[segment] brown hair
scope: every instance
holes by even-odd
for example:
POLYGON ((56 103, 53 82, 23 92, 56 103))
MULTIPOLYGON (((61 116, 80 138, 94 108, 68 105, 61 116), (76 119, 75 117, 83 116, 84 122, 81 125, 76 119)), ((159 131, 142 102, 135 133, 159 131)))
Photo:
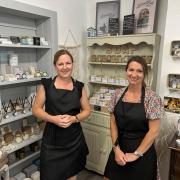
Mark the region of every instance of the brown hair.
POLYGON ((73 58, 71 54, 68 50, 62 49, 60 50, 59 50, 55 53, 53 63, 55 66, 57 61, 58 61, 59 57, 66 54, 71 58, 73 64, 73 58))
MULTIPOLYGON (((128 61, 126 67, 126 72, 128 68, 130 63, 132 62, 136 62, 140 64, 141 64, 141 65, 143 69, 144 79, 146 79, 144 78, 148 76, 148 68, 146 62, 144 58, 140 56, 132 56, 128 61)), ((143 79, 143 85, 145 88, 146 84, 145 81, 143 79)))

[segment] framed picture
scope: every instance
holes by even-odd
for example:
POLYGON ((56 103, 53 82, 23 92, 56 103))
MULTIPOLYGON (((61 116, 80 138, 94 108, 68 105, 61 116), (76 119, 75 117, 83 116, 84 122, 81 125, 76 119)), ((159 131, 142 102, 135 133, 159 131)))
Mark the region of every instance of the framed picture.
POLYGON ((107 1, 105 2, 98 2, 96 5, 96 24, 97 36, 100 36, 107 35, 109 31, 109 18, 119 18, 120 10, 120 2, 118 1, 107 1))
POLYGON ((158 0, 134 0, 133 12, 135 15, 135 33, 152 33, 154 28, 155 13, 156 7, 156 1, 158 0))

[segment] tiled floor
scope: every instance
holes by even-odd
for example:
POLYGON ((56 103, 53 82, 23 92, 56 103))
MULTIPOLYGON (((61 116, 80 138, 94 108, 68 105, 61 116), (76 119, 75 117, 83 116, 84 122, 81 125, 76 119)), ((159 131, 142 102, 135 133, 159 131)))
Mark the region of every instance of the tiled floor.
POLYGON ((84 171, 80 172, 77 179, 80 180, 103 180, 103 176, 100 175, 94 172, 86 170, 82 170, 84 171))

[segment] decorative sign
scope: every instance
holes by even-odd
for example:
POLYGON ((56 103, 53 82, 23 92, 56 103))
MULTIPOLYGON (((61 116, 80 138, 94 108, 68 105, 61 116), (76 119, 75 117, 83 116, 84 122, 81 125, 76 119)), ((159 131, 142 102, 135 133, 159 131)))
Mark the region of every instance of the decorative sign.
POLYGON ((130 14, 132 15, 128 15, 124 16, 123 27, 123 35, 129 34, 133 34, 134 32, 134 24, 135 14, 130 14))
POLYGON ((104 36, 108 34, 109 30, 108 31, 108 26, 109 18, 119 18, 120 10, 120 2, 118 1, 108 1, 106 2, 100 2, 96 3, 96 24, 97 36, 104 36))
POLYGON ((109 27, 108 31, 110 35, 115 35, 119 34, 119 18, 109 18, 109 27))
POLYGON ((154 21, 155 17, 156 3, 157 0, 134 0, 134 7, 135 21, 135 33, 152 33, 154 28, 154 21))

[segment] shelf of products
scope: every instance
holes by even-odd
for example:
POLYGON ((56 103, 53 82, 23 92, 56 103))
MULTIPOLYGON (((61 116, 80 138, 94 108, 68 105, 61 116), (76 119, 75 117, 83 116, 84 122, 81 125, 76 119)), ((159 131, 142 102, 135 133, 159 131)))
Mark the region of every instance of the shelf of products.
MULTIPOLYGON (((54 69, 52 61, 54 53, 58 50, 57 29, 57 12, 36 7, 26 4, 14 1, 6 0, 2 0, 0 3, 0 47, 1 49, 0 58, 0 126, 1 133, 0 140, 1 150, 10 153, 14 152, 35 142, 40 140, 42 137, 42 130, 40 134, 36 133, 29 134, 24 130, 26 126, 28 130, 29 132, 32 127, 35 131, 39 131, 40 126, 36 119, 32 115, 31 109, 35 96, 36 91, 42 77, 52 77, 54 69), (25 122, 24 117, 27 123, 23 125, 22 121, 25 122), (29 126, 34 123, 35 127, 29 126), (10 131, 7 131, 8 127, 10 131), (28 123, 29 127, 27 127, 28 123)), ((30 159, 39 154, 40 153, 36 153, 11 166, 11 173, 14 174, 14 167, 20 166, 20 168, 24 168, 20 164, 28 165, 25 161, 29 162, 30 159)))
POLYGON ((38 152, 35 152, 20 160, 19 160, 11 165, 9 166, 9 170, 10 170, 19 165, 23 163, 28 160, 33 158, 39 156, 40 152, 41 151, 36 151, 38 152))
POLYGON ((1 149, 2 152, 5 152, 9 154, 18 150, 33 143, 42 139, 42 133, 38 135, 34 135, 27 140, 24 140, 20 143, 12 142, 14 143, 7 145, 9 146, 3 146, 1 149))
POLYGON ((177 41, 172 41, 171 44, 171 56, 174 58, 180 58, 180 40, 175 40, 177 41))
POLYGON ((174 113, 178 113, 179 115, 180 111, 180 98, 168 97, 164 97, 164 107, 166 111, 174 113))
POLYGON ((9 44, 0 44, 0 47, 3 48, 3 47, 6 48, 4 47, 15 48, 28 48, 41 49, 49 49, 52 47, 50 46, 43 46, 29 45, 25 45, 13 44, 7 45, 9 44))
POLYGON ((6 86, 16 84, 27 83, 36 82, 40 82, 41 78, 30 78, 28 79, 20 79, 12 81, 1 81, 0 84, 0 89, 2 86, 6 86))
POLYGON ((138 35, 127 35, 103 37, 91 37, 87 38, 87 44, 88 52, 87 56, 88 66, 88 75, 87 80, 89 91, 91 110, 92 108, 92 115, 83 123, 83 128, 85 136, 90 152, 88 156, 86 168, 92 170, 93 170, 103 175, 105 165, 110 151, 112 147, 109 129, 109 120, 108 105, 111 99, 112 95, 114 95, 116 88, 127 86, 128 82, 125 75, 125 69, 128 59, 132 56, 138 55, 143 57, 146 61, 148 65, 148 77, 145 82, 155 90, 156 84, 157 71, 158 63, 158 53, 160 41, 160 36, 156 34, 140 34, 138 35))
POLYGON ((168 88, 171 90, 180 90, 180 74, 168 74, 168 88))
POLYGON ((16 121, 20 119, 22 119, 28 117, 32 115, 32 111, 28 109, 23 109, 25 110, 24 113, 19 113, 15 116, 11 113, 8 114, 8 118, 6 119, 5 119, 1 117, 0 126, 6 124, 16 121))

